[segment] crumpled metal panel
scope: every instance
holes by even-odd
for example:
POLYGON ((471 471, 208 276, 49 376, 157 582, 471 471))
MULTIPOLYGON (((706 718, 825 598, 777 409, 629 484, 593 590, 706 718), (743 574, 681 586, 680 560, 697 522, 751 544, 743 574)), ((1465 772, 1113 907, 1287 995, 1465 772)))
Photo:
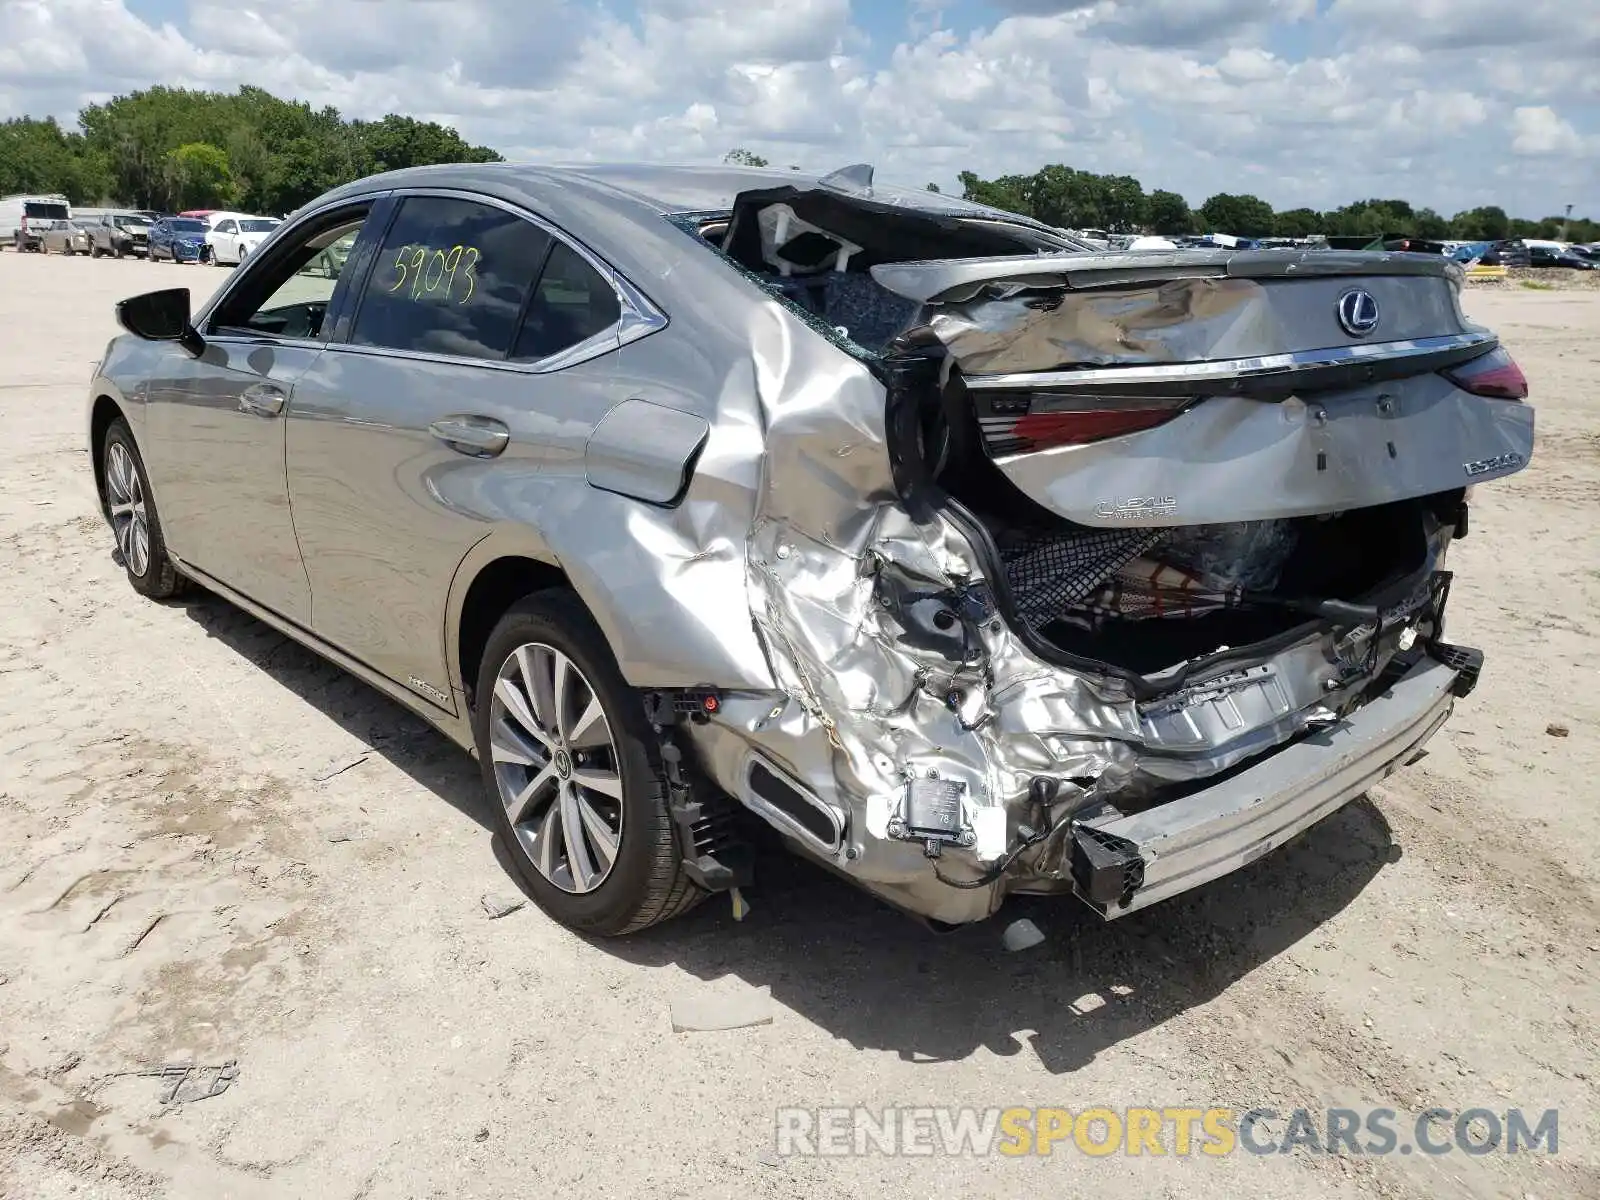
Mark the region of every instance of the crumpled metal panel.
POLYGON ((1429 373, 1386 383, 1271 402, 1223 395, 1208 398, 1163 425, 1125 437, 1004 457, 996 463, 1021 491, 1056 513, 1082 525, 1109 528, 1226 524, 1335 512, 1419 497, 1509 475, 1523 469, 1533 454, 1534 409, 1527 404, 1466 394, 1442 376, 1429 373))
POLYGON ((1191 682, 1193 702, 1168 708, 1141 706, 1122 679, 1068 671, 1039 659, 1011 633, 994 609, 979 557, 958 527, 937 513, 914 519, 897 493, 888 455, 884 388, 865 367, 781 312, 782 319, 751 324, 751 368, 766 454, 756 514, 746 540, 748 605, 777 690, 729 695, 709 724, 689 727, 704 768, 730 795, 745 795, 752 755, 771 762, 839 812, 847 833, 836 855, 801 846, 895 905, 952 923, 982 918, 1014 887, 1047 888, 1061 884, 1062 855, 1031 852, 1005 881, 961 890, 938 880, 921 844, 888 838, 886 828, 911 774, 965 783, 968 818, 983 831, 970 849, 947 847, 938 866, 948 877, 972 880, 1005 852, 1028 813, 1029 784, 1040 774, 1064 781, 1056 817, 1094 798, 1138 796, 1172 780, 1204 777, 1322 721, 1347 693, 1324 690, 1335 670, 1317 636, 1282 652, 1269 670, 1242 686, 1231 679, 1251 662, 1200 671, 1191 682))
POLYGON ((1332 275, 1379 275, 1434 276, 1458 282, 1464 277, 1459 266, 1446 259, 1410 254, 1287 249, 1257 251, 1195 250, 1049 254, 1031 258, 1007 257, 943 259, 875 265, 871 274, 883 286, 900 295, 923 302, 957 303, 969 300, 991 285, 1007 286, 1092 288, 1197 278, 1302 278, 1332 275))
POLYGON ((1460 334, 1469 328, 1460 313, 1454 285, 1447 278, 1380 275, 1285 279, 1211 278, 1188 276, 1157 283, 1061 294, 1024 290, 934 307, 927 324, 968 375, 1040 372, 1069 367, 1160 364, 1248 358, 1364 344, 1343 330, 1336 315, 1339 297, 1353 287, 1363 288, 1376 298, 1383 323, 1369 341, 1390 342, 1460 334))

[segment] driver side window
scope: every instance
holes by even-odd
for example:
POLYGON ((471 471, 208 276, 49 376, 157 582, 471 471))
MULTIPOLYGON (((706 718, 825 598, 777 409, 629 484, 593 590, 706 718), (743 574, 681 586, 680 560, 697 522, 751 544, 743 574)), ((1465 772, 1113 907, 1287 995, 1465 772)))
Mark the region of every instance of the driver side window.
POLYGON ((341 280, 350 269, 351 254, 368 213, 365 208, 346 212, 310 230, 267 260, 256 263, 209 321, 212 333, 240 333, 289 339, 322 340, 332 331, 324 329, 326 315, 341 280))

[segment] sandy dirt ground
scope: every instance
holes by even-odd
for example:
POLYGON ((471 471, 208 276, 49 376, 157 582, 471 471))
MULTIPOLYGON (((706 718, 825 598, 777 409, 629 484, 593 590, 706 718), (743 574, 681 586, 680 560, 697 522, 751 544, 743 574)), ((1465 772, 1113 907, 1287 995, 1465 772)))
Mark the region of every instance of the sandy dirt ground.
POLYGON ((123 295, 183 283, 203 295, 225 277, 213 268, 0 254, 0 1193, 8 1197, 276 1197, 747 1196, 1448 1197, 1600 1197, 1596 1112, 1600 1005, 1600 784, 1600 293, 1492 289, 1470 296, 1471 311, 1500 330, 1532 379, 1541 415, 1533 467, 1478 494, 1471 537, 1456 546, 1451 638, 1488 651, 1484 680, 1422 761, 1248 870, 1132 918, 1106 925, 1072 902, 1018 904, 1048 937, 1026 953, 1006 953, 997 921, 940 939, 828 876, 778 857, 765 864, 750 918, 736 925, 725 902, 625 942, 592 942, 559 928, 531 907, 490 920, 481 898, 519 896, 488 831, 473 763, 415 718, 239 611, 203 594, 167 606, 141 600, 126 585, 94 502, 82 422, 86 386, 123 295), (774 1109, 832 1104, 1026 1106, 1200 1105, 1560 1110, 1558 1154, 1088 1157, 1068 1147, 1047 1158, 778 1157, 774 1109), (717 1033, 673 1033, 673 1003, 752 994, 770 1004, 771 1024, 717 1033), (238 1076, 220 1096, 169 1105, 152 1065, 235 1062, 238 1076))

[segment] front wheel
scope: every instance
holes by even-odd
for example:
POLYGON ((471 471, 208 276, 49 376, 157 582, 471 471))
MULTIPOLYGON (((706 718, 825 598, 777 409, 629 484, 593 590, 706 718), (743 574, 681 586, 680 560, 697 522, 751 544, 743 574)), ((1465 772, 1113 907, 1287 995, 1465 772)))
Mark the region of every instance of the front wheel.
POLYGON ((705 895, 686 874, 672 827, 658 746, 637 693, 626 683, 600 630, 574 593, 559 590, 537 593, 512 606, 490 635, 478 676, 473 722, 476 744, 496 828, 536 901, 555 919, 578 931, 610 936, 631 933, 686 911, 705 895))
POLYGON ((126 422, 119 418, 108 427, 103 444, 104 507, 115 536, 118 550, 130 584, 138 593, 154 599, 165 599, 180 591, 183 583, 167 553, 163 533, 141 457, 126 422))

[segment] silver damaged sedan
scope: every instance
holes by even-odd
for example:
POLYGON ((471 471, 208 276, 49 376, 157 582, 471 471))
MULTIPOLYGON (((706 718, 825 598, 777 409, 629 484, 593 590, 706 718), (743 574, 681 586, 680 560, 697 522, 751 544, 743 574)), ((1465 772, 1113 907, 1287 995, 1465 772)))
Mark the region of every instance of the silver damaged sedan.
POLYGON ((1483 655, 1445 640, 1449 543, 1468 534, 1469 491, 1526 465, 1534 436, 1525 378, 1492 333, 1462 316, 1459 270, 1437 257, 1326 251, 1098 252, 1038 223, 938 195, 875 186, 867 166, 831 173, 652 167, 541 168, 499 164, 418 169, 365 179, 326 194, 286 220, 198 313, 183 288, 129 298, 88 397, 94 477, 132 587, 157 599, 197 582, 355 673, 476 753, 500 835, 544 910, 577 930, 623 935, 749 883, 759 825, 893 905, 942 925, 987 918, 1010 892, 1071 894, 1112 918, 1206 883, 1267 853, 1412 760, 1478 678, 1483 655))

